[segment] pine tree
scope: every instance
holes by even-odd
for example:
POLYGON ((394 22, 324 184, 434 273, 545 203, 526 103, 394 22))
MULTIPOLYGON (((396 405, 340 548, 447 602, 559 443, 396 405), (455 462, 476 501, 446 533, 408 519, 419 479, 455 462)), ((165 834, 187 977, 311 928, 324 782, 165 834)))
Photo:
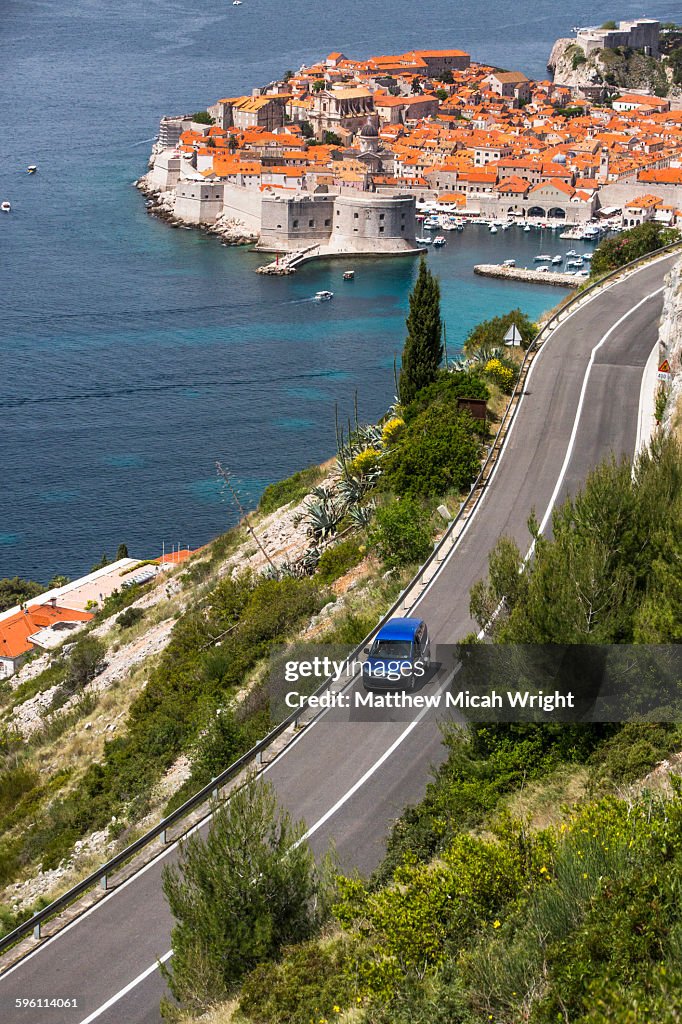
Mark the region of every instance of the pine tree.
POLYGON ((399 384, 400 402, 405 405, 412 401, 421 389, 435 380, 443 356, 442 333, 442 322, 440 312, 440 289, 438 281, 428 269, 424 258, 422 257, 416 282, 409 299, 410 310, 406 322, 408 332, 403 352, 399 384))
MULTIPOLYGON (((196 833, 182 843, 179 863, 163 869, 163 888, 175 921, 171 938, 174 957, 162 970, 180 1009, 202 1012, 212 1003, 228 998, 245 974, 262 961, 275 958, 283 945, 311 939, 326 914, 331 864, 317 866, 308 844, 302 840, 306 828, 278 807, 272 787, 259 780, 235 792, 227 803, 215 811, 210 830, 205 838, 196 833)), ((179 1007, 164 1000, 161 1011, 168 1020, 178 1020, 179 1007)))

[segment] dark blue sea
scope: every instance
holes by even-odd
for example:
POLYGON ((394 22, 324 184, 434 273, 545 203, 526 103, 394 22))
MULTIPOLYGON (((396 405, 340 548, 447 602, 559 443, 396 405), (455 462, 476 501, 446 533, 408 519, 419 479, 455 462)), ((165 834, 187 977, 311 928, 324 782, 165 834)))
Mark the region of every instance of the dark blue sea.
MULTIPOLYGON (((361 417, 373 419, 393 400, 393 358, 401 351, 408 294, 416 269, 413 259, 358 262, 353 284, 342 284, 339 263, 311 265, 290 278, 264 279, 253 272, 263 257, 226 247, 193 231, 173 230, 146 215, 143 199, 131 183, 143 173, 160 115, 200 110, 219 97, 247 91, 334 49, 356 56, 430 46, 467 48, 475 58, 542 77, 552 41, 576 25, 644 14, 640 2, 601 3, 581 0, 492 3, 396 0, 391 3, 249 0, 234 8, 229 0, 206 0, 200 6, 168 0, 71 0, 2 0, 0 19, 0 199, 12 201, 12 214, 0 216, 0 576, 19 574, 45 581, 55 573, 80 574, 124 540, 135 556, 155 556, 173 544, 197 546, 233 524, 237 513, 221 494, 214 470, 218 458, 234 473, 246 506, 253 506, 265 485, 334 452, 334 404, 347 416, 356 390, 361 417), (310 296, 323 287, 336 292, 333 303, 314 304, 310 296)), ((512 257, 525 262, 540 250, 561 252, 567 244, 514 230, 494 235, 472 227, 428 257, 440 275, 450 354, 454 354, 473 323, 518 305, 534 316, 561 298, 558 289, 486 281, 472 275, 474 263, 512 257)), ((666 21, 680 14, 673 3, 648 1, 646 13, 666 21)))

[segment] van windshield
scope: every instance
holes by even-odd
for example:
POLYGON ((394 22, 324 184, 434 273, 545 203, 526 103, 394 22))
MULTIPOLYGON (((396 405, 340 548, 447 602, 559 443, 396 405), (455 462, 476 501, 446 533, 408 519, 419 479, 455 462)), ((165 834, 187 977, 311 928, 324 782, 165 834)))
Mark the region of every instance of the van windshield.
POLYGON ((377 640, 371 650, 370 655, 372 657, 385 659, 408 658, 411 656, 412 645, 410 641, 388 640, 377 640))

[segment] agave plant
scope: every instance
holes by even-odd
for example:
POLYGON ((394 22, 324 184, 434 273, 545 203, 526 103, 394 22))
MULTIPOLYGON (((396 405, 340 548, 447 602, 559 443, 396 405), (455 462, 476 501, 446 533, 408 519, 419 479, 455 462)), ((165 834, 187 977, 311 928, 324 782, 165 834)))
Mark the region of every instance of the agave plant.
POLYGON ((311 491, 307 501, 303 507, 303 511, 296 517, 295 523, 307 522, 307 534, 317 541, 323 541, 334 534, 344 514, 344 509, 340 505, 333 490, 329 487, 319 486, 311 491))
POLYGON ((359 445, 360 451, 368 447, 375 448, 380 446, 382 441, 382 431, 380 427, 374 424, 362 426, 358 426, 355 432, 354 439, 359 445))
POLYGON ((348 508, 347 513, 353 524, 360 528, 366 528, 370 523, 376 507, 374 503, 371 502, 366 505, 354 505, 348 508))

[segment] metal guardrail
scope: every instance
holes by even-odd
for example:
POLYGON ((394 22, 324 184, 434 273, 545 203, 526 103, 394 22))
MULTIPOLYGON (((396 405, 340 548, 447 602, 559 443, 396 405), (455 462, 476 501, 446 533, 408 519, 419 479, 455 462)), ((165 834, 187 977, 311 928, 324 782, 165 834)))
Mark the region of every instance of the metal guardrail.
MULTIPOLYGON (((682 246, 682 242, 677 242, 648 254, 604 276, 580 293, 571 297, 540 330, 525 352, 516 384, 504 413, 494 441, 480 470, 457 514, 431 554, 377 625, 347 658, 346 665, 356 659, 386 621, 402 607, 409 607, 409 598, 418 587, 431 582, 437 572, 425 580, 429 568, 444 561, 442 554, 452 539, 451 551, 456 541, 455 532, 459 524, 474 512, 483 495, 492 470, 520 404, 518 400, 524 387, 527 371, 533 356, 546 334, 551 333, 565 314, 589 295, 628 270, 682 246)), ((200 805, 217 796, 220 789, 251 764, 261 765, 263 752, 292 725, 296 725, 306 709, 297 709, 229 767, 151 829, 44 908, 0 939, 0 955, 30 933, 39 940, 41 925, 61 912, 87 891, 98 885, 106 891, 109 876, 160 836, 166 844, 168 831, 200 805)), ((314 697, 322 694, 333 681, 327 678, 314 693, 314 697)), ((210 807, 204 816, 194 827, 210 815, 210 807)))

